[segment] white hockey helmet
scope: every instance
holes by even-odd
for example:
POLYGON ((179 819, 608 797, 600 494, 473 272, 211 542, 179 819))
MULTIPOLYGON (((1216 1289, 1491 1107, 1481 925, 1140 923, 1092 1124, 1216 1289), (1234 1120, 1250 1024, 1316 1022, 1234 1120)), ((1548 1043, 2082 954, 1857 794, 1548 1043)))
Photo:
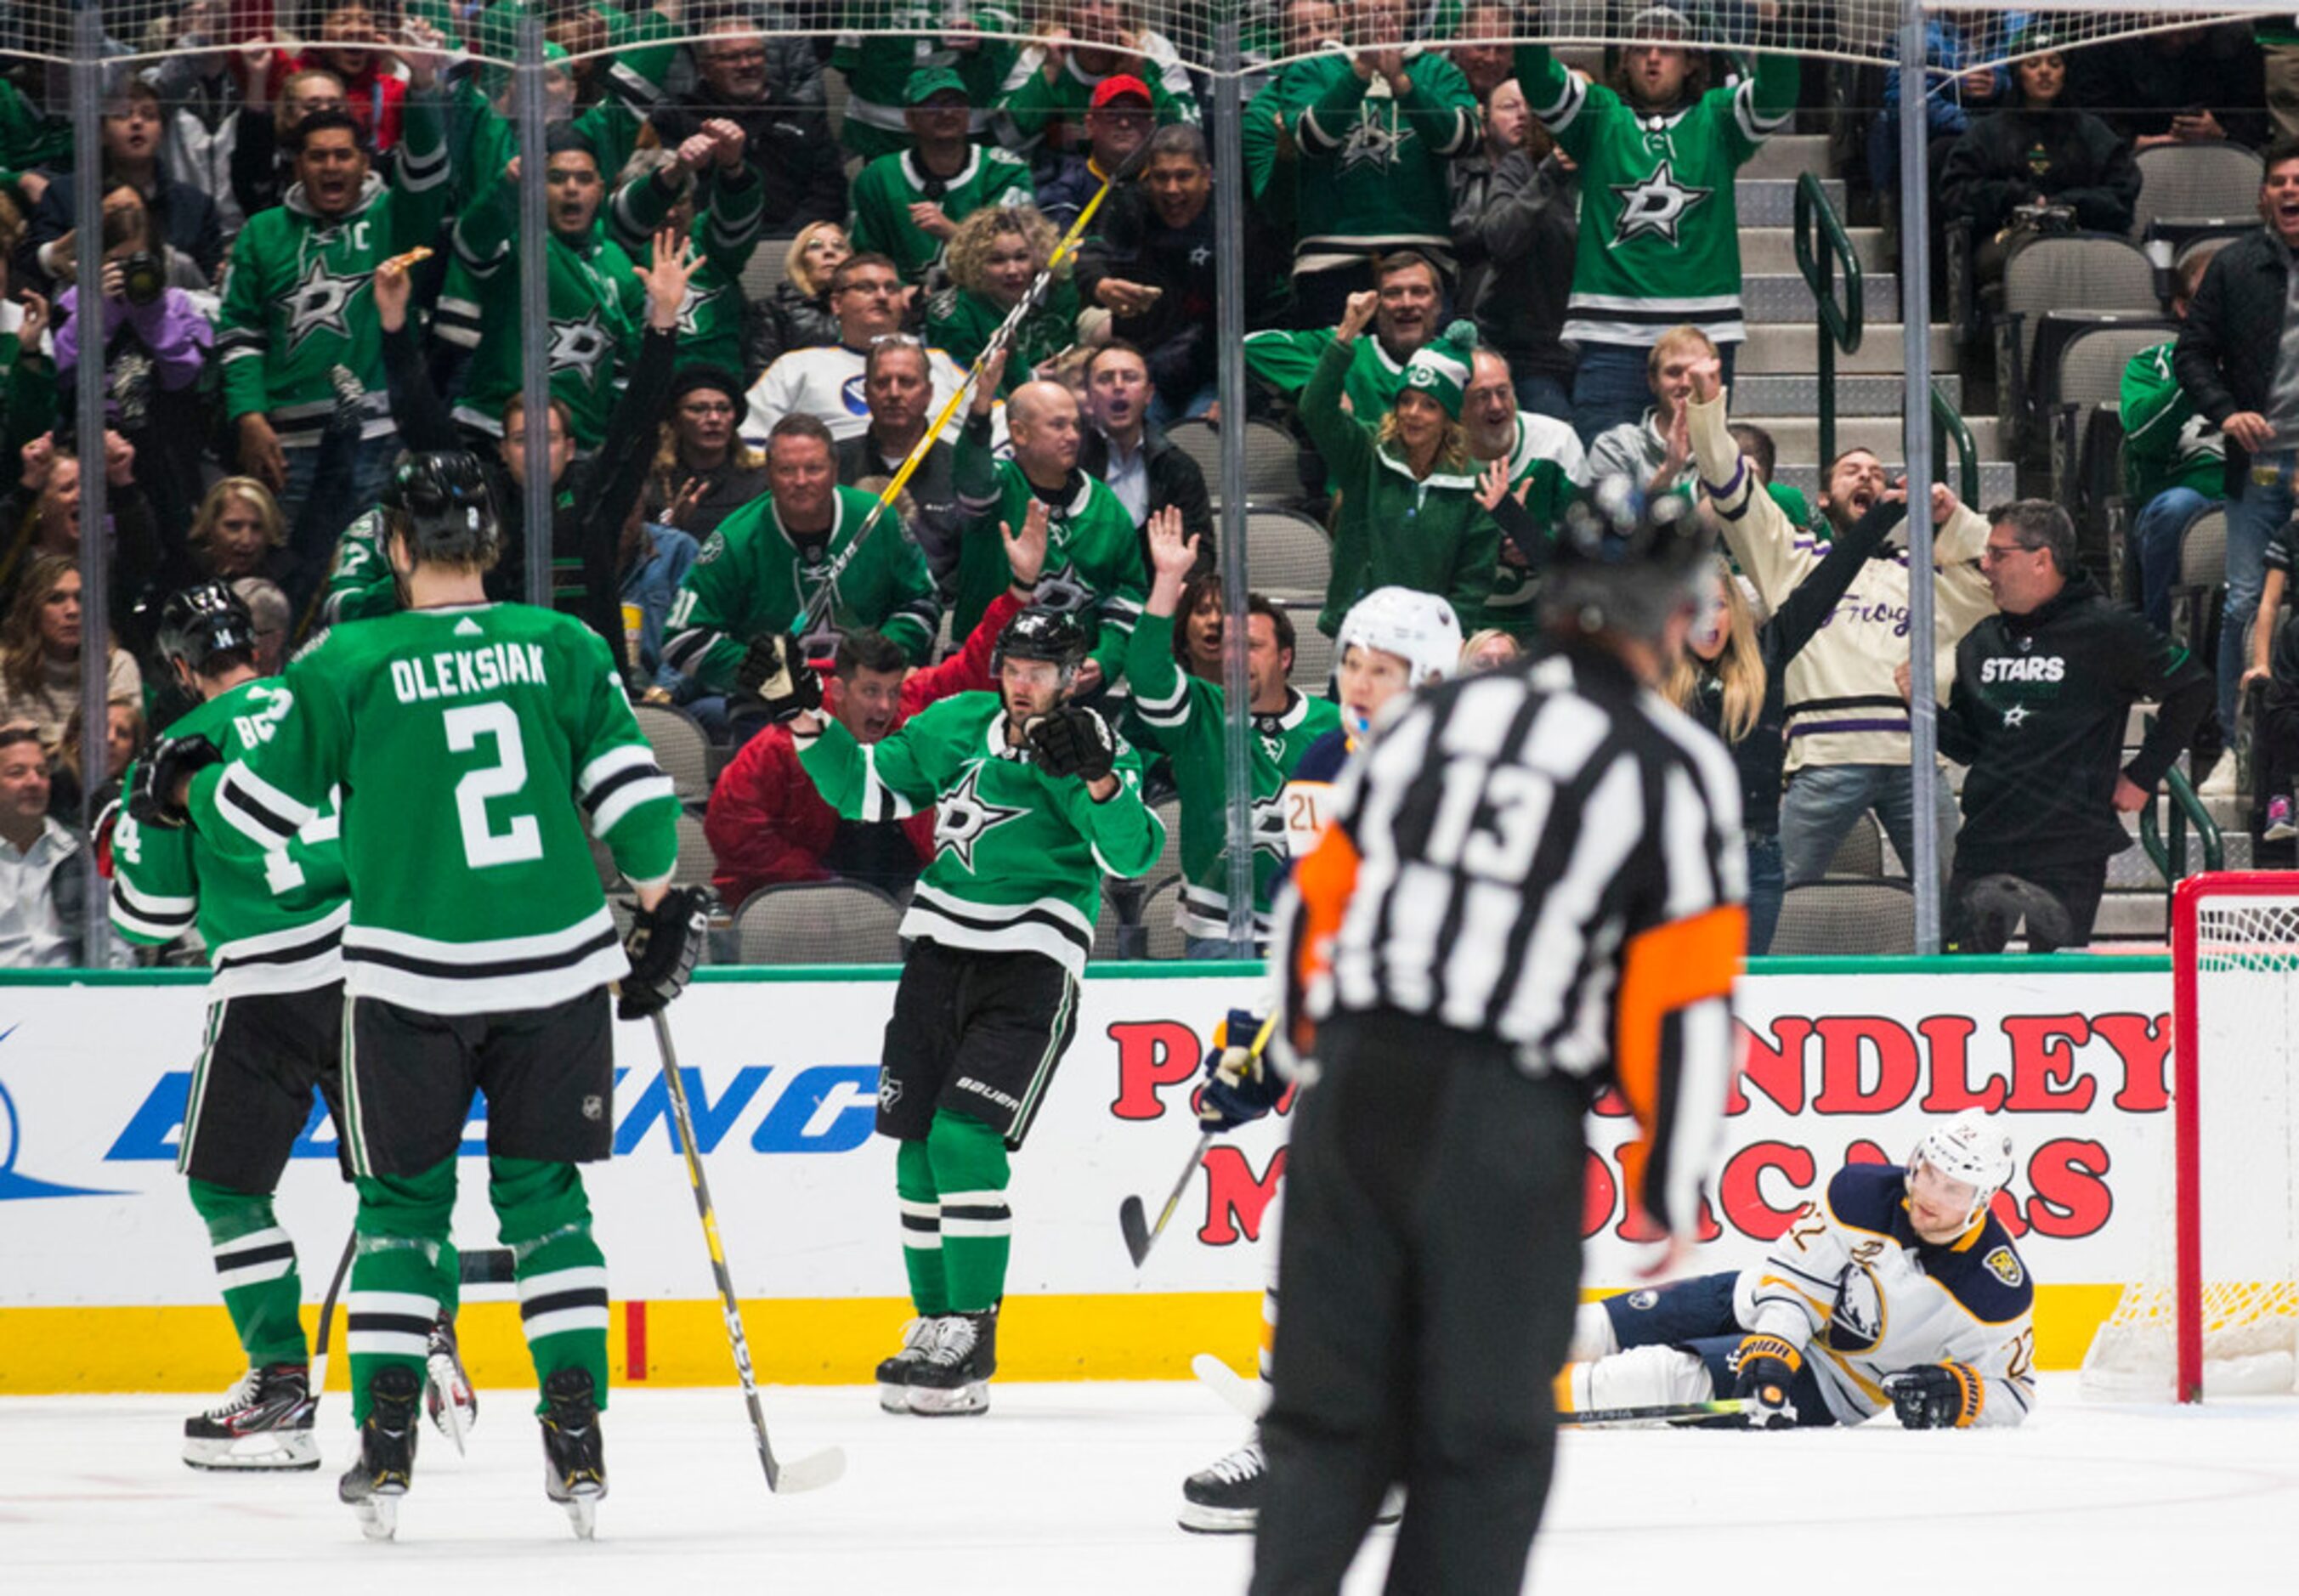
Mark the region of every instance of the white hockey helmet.
POLYGON ((1354 604, 1345 617, 1335 638, 1336 660, 1356 644, 1398 655, 1407 661, 1413 688, 1451 677, 1458 668, 1464 634, 1450 603, 1440 595, 1393 585, 1374 590, 1354 604))
POLYGON ((2009 1135, 1991 1125, 1988 1115, 1979 1109, 1968 1109, 1925 1134, 1910 1155, 1907 1168, 1912 1177, 1921 1164, 1929 1165, 1941 1176, 1970 1185, 1975 1193, 1972 1207, 1964 1220, 1966 1227, 1981 1218, 1995 1194, 2009 1183, 2014 1169, 2013 1145, 2009 1135))

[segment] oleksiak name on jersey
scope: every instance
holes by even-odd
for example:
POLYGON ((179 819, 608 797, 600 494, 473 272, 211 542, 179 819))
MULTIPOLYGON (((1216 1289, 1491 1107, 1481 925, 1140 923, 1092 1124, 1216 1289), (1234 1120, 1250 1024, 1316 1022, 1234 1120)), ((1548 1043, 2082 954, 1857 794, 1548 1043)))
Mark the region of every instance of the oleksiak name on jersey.
MULTIPOLYGON (((260 845, 219 820, 212 802, 195 802, 195 826, 174 828, 143 827, 123 810, 112 833, 112 921, 125 939, 138 945, 162 946, 196 927, 212 960, 212 999, 300 992, 327 986, 343 978, 339 943, 348 918, 347 885, 333 806, 324 804, 279 847, 260 845)), ((170 727, 170 736, 206 736, 232 761, 265 744, 292 703, 280 677, 244 682, 190 711, 170 727)))
POLYGON ((931 804, 934 808, 936 852, 919 881, 900 934, 959 948, 1041 953, 1080 975, 1091 948, 1102 874, 1135 878, 1152 868, 1163 849, 1164 824, 1141 801, 1140 756, 1120 738, 1113 768, 1120 790, 1098 804, 1079 778, 1050 777, 1033 762, 1029 751, 1008 741, 1006 706, 995 692, 962 693, 930 705, 880 742, 864 745, 834 719, 801 749, 801 759, 826 802, 844 818, 867 821, 900 820, 931 804))
POLYGON ((571 1000, 627 973, 584 828, 604 843, 626 877, 639 886, 667 881, 676 862, 678 801, 637 727, 608 645, 577 619, 519 604, 425 608, 338 627, 289 664, 281 690, 289 700, 270 738, 195 778, 194 802, 212 802, 220 822, 262 847, 281 846, 337 788, 352 912, 344 939, 345 991, 438 1015, 529 1010, 571 1000))

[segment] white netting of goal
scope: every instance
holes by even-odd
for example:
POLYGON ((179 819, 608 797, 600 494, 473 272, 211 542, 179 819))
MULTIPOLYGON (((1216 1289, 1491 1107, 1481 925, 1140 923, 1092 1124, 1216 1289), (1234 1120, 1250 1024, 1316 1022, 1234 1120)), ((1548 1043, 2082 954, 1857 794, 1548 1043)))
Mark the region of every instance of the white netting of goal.
POLYGON ((2299 882, 2287 894, 2196 894, 2193 963, 2195 1094, 2158 1124, 2160 1187, 2145 1274, 2128 1287, 2087 1354, 2081 1376, 2085 1394, 2104 1399, 2163 1400, 2176 1394, 2181 1218, 2176 1135, 2181 1119, 2192 1120, 2196 1138, 2197 1311, 2204 1345, 2203 1391, 2211 1397, 2299 1391, 2299 882))
MULTIPOLYGON (((894 42, 927 54, 990 49, 1002 68, 1035 66, 1083 51, 1099 75, 1112 58, 1132 58, 1117 71, 1258 73, 1293 60, 1351 46, 1453 47, 1531 42, 1583 47, 1626 44, 1644 35, 1657 12, 1675 12, 1693 43, 1722 51, 1763 50, 1882 66, 1897 62, 1898 0, 666 0, 618 6, 608 0, 115 0, 96 5, 98 54, 109 73, 218 54, 254 64, 270 51, 292 58, 325 49, 391 48, 411 20, 436 31, 456 58, 507 65, 516 58, 520 22, 539 12, 550 39, 577 61, 691 44, 734 18, 770 37, 894 42), (1239 39, 1234 66, 1224 58, 1224 24, 1234 21, 1239 39)), ((2291 23, 2295 0, 2160 0, 2152 7, 2087 6, 2054 9, 2001 4, 1938 4, 1924 7, 1931 26, 1955 33, 1961 71, 2000 65, 2021 54, 2229 21, 2291 23)), ((82 7, 50 0, 0 6, 0 56, 61 65, 79 58, 82 7)), ((62 84, 18 84, 37 104, 54 100, 62 84)))

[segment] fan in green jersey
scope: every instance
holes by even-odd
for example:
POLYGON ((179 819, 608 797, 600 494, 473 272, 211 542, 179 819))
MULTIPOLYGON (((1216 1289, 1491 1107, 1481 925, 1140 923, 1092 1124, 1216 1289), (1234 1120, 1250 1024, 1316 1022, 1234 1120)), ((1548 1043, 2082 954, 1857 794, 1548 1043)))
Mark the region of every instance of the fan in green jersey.
MULTIPOLYGON (((1009 1155, 1021 1148, 1075 1028, 1078 979, 1092 943, 1102 875, 1140 877, 1161 852, 1164 827, 1140 798, 1140 759, 1093 710, 1070 702, 1086 653, 1086 633, 1075 614, 1033 606, 1007 624, 992 662, 999 690, 962 694, 931 704, 879 742, 864 746, 837 720, 801 714, 792 727, 801 761, 828 805, 848 819, 882 821, 934 806, 936 846, 902 924, 906 959, 883 1050, 877 1130, 898 1142, 896 1180, 915 1318, 901 1351, 878 1367, 882 1406, 927 1416, 984 1411, 1010 1241, 1009 1155)), ((791 654, 783 677, 814 679, 791 654)))
POLYGON ((457 1158, 476 1092, 486 1093, 491 1201, 517 1265, 523 1321, 541 1388, 546 1488, 584 1534, 606 1484, 598 1417, 606 1397, 607 1278, 577 1165, 612 1151, 614 1073, 607 986, 619 980, 623 1018, 656 1014, 683 989, 702 932, 701 894, 671 887, 678 803, 634 719, 607 644, 570 616, 486 601, 483 578, 500 553, 500 529, 477 461, 465 453, 419 453, 400 467, 387 496, 384 552, 407 597, 403 612, 338 628, 290 664, 268 734, 229 760, 206 738, 170 738, 154 750, 130 809, 140 826, 184 822, 277 852, 340 792, 341 850, 352 900, 344 934, 345 1146, 360 1197, 347 1324, 361 1452, 338 1485, 372 1536, 388 1537, 412 1475, 414 1413, 436 1296, 436 1259, 454 1203, 457 1158), (588 839, 602 842, 639 900, 633 931, 618 942, 588 839))
POLYGON ((743 158, 744 135, 732 121, 711 120, 673 151, 642 151, 626 167, 608 210, 610 227, 626 253, 635 261, 656 232, 667 227, 693 240, 699 262, 678 313, 678 357, 680 365, 708 364, 733 370, 742 369, 747 306, 741 278, 759 241, 765 187, 743 158))
MULTIPOLYGON (((1386 413, 1403 387, 1410 358, 1439 332, 1444 287, 1436 265, 1425 256, 1408 249, 1384 255, 1375 267, 1377 302, 1373 324, 1374 337, 1356 342, 1344 387, 1353 413, 1366 418, 1386 413)), ((1336 341, 1333 328, 1271 329, 1248 333, 1243 348, 1249 372, 1279 395, 1296 402, 1315 374, 1319 358, 1336 341)))
POLYGON ((1028 168, 1020 158, 1002 150, 977 145, 968 137, 969 98, 964 80, 952 68, 934 67, 914 71, 906 91, 907 121, 915 142, 912 148, 879 156, 864 168, 853 185, 851 237, 856 253, 883 253, 896 262, 906 282, 923 283, 966 217, 986 207, 1027 201, 1033 195, 1028 168))
POLYGON ((845 149, 867 162, 909 147, 910 137, 905 115, 907 88, 915 72, 929 67, 957 72, 970 104, 968 137, 980 140, 990 132, 991 111, 1018 50, 1010 38, 984 37, 988 34, 1016 35, 1025 31, 1013 12, 998 5, 969 4, 967 0, 848 0, 829 64, 847 79, 849 96, 840 133, 845 149))

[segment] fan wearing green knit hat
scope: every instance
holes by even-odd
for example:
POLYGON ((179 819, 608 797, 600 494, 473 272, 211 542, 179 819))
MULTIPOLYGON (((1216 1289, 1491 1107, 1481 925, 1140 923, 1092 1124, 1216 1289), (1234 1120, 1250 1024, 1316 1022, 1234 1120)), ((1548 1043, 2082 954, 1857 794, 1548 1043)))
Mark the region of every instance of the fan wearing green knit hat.
POLYGON ((1379 295, 1369 289, 1350 295, 1341 321, 1300 397, 1299 416, 1339 494, 1331 572, 1318 628, 1330 637, 1354 603, 1377 587, 1399 585, 1446 597, 1461 615, 1482 612, 1498 556, 1498 529, 1475 499, 1476 477, 1459 419, 1477 337, 1473 324, 1458 320, 1414 353, 1391 409, 1378 417, 1344 412, 1340 401, 1357 339, 1372 320, 1379 295))

